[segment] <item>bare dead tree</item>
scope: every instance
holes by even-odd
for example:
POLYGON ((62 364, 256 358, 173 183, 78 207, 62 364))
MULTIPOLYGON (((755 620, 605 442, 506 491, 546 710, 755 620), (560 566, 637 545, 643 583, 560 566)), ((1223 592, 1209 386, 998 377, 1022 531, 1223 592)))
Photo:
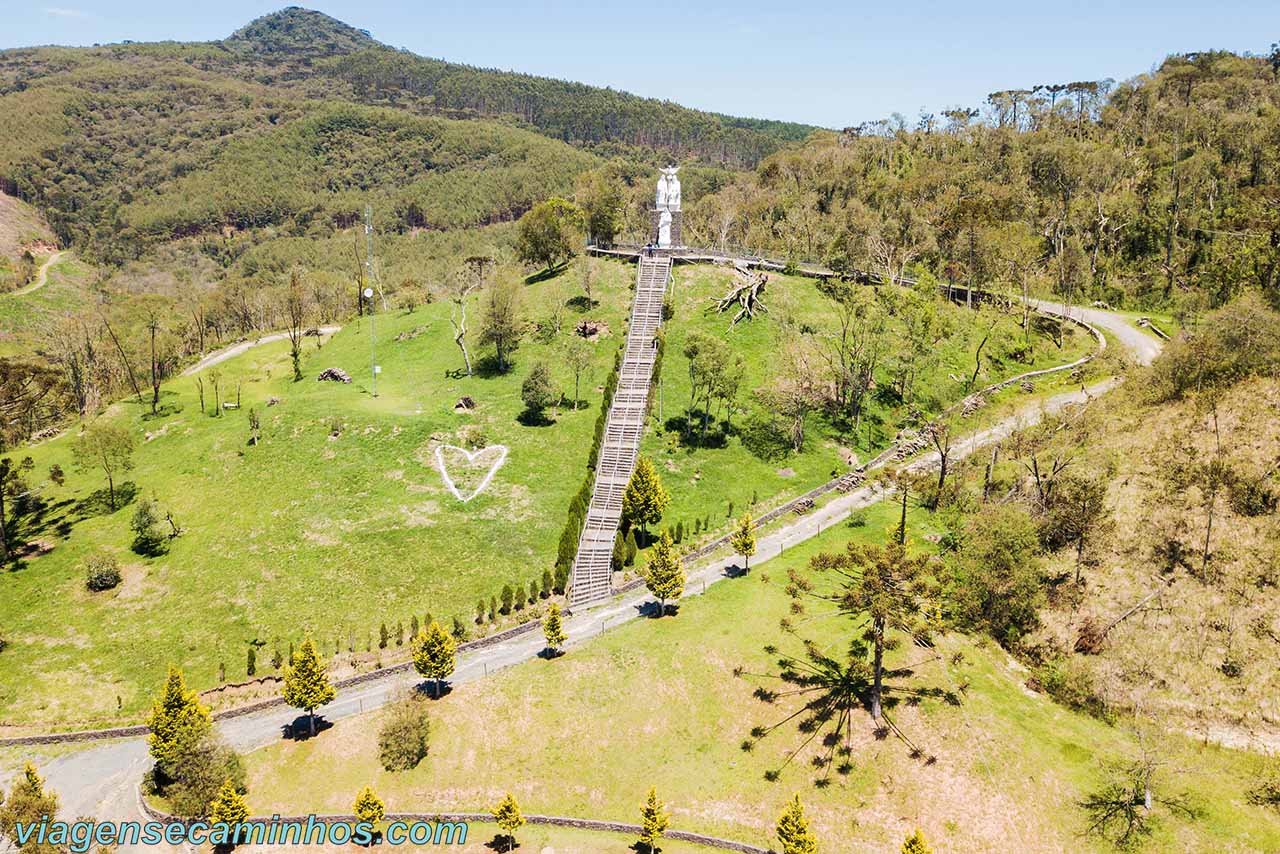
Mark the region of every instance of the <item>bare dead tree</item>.
POLYGON ((290 274, 290 280, 285 300, 288 340, 289 338, 294 382, 303 380, 300 363, 306 313, 306 304, 299 270, 295 267, 290 274))

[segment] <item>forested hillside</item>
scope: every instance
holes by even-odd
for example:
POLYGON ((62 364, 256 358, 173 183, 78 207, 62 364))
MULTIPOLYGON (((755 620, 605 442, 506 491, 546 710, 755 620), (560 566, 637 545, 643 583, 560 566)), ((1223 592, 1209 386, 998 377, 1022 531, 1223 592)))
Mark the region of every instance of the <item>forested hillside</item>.
POLYGON ((1171 56, 1155 72, 1118 84, 1110 79, 994 92, 983 107, 923 116, 913 128, 902 116, 814 136, 802 148, 775 154, 730 187, 686 207, 685 234, 699 244, 747 246, 795 258, 821 259, 840 269, 872 269, 892 276, 915 264, 947 277, 1137 307, 1177 305, 1190 312, 1222 303, 1243 289, 1260 288, 1274 304, 1280 301, 1280 49, 1265 58, 1216 52, 1171 56))
POLYGON ((91 48, 32 48, 0 52, 0 189, 43 208, 60 238, 111 263, 138 256, 148 243, 214 228, 284 225, 300 233, 316 223, 341 228, 369 201, 377 201, 390 229, 467 226, 517 217, 537 199, 568 192, 573 177, 593 161, 563 142, 646 161, 691 158, 737 166, 750 165, 811 129, 800 125, 724 117, 586 85, 465 67, 386 48, 366 34, 319 13, 292 8, 258 19, 221 42, 125 44, 91 48), (189 199, 189 194, 217 188, 213 198, 189 199), (461 125, 426 116, 477 119, 461 125), (371 103, 393 109, 382 112, 355 109, 371 103))

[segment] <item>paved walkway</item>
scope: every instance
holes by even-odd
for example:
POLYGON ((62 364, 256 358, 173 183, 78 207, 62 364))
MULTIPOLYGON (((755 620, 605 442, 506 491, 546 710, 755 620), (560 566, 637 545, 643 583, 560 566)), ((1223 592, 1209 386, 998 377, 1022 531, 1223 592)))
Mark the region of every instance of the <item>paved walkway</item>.
MULTIPOLYGON (((289 332, 280 332, 265 335, 255 339, 240 342, 215 351, 205 356, 182 372, 182 376, 192 375, 208 368, 226 361, 245 352, 254 347, 265 344, 288 339, 289 332)), ((340 330, 342 326, 332 325, 319 327, 318 331, 324 335, 332 334, 340 330)))

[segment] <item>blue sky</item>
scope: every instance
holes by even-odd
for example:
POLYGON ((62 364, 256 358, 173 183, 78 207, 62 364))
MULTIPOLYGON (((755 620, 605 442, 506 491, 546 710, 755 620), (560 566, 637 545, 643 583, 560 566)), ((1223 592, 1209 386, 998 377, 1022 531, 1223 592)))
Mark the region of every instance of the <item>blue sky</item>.
MULTIPOLYGON (((1280 4, 1276 0, 1071 2, 1054 4, 1019 2, 860 2, 669 0, 618 3, 545 0, 433 0, 401 3, 316 0, 308 5, 372 33, 383 42, 429 56, 604 85, 726 113, 795 120, 839 128, 899 111, 913 120, 921 111, 979 105, 990 91, 1040 83, 1111 77, 1120 80, 1149 70, 1169 53, 1215 48, 1264 53, 1280 35, 1280 4)), ((21 12, 6 12, 0 47, 163 39, 208 40, 223 37, 251 19, 288 4, 246 0, 186 3, 149 0, 23 0, 21 12)))

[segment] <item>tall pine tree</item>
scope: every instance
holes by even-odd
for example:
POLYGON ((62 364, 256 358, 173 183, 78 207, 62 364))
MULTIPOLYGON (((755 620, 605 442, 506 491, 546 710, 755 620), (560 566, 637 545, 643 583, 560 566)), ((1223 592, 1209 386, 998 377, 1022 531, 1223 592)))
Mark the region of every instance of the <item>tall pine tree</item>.
POLYGON ((504 840, 507 846, 505 850, 509 852, 514 850, 516 841, 514 833, 526 822, 514 797, 508 792, 500 803, 491 810, 495 822, 504 833, 504 840))
POLYGON ((917 828, 912 834, 905 839, 901 847, 901 854, 932 854, 932 850, 928 845, 922 832, 917 828))
POLYGON ((358 795, 353 805, 353 812, 359 821, 374 825, 383 820, 385 816, 385 804, 375 793, 371 786, 365 786, 358 795))
POLYGON ((658 541, 653 556, 648 565, 646 575, 646 588, 659 600, 659 617, 665 614, 667 600, 679 598, 683 594, 686 577, 682 561, 677 554, 669 533, 664 531, 658 541))
POLYGON ((247 804, 242 794, 231 780, 227 779, 222 785, 216 797, 211 804, 210 819, 211 823, 223 823, 233 826, 246 820, 249 815, 247 804))
POLYGON ((412 645, 412 653, 415 669, 421 676, 432 681, 433 696, 438 699, 442 682, 455 671, 456 659, 456 640, 433 620, 427 628, 414 638, 412 645))
POLYGON ((168 773, 179 759, 211 732, 212 726, 208 708, 200 704, 196 692, 187 690, 181 670, 170 665, 165 685, 153 704, 147 725, 151 731, 148 740, 151 754, 162 771, 168 773))
POLYGON ((551 657, 558 655, 567 638, 563 629, 559 604, 552 603, 549 607, 543 621, 543 628, 547 646, 547 650, 551 657))
POLYGON ((660 850, 655 846, 658 840, 665 832, 669 825, 669 814, 665 811, 663 802, 656 797, 656 788, 651 788, 645 804, 641 808, 642 823, 639 844, 653 854, 660 850))
POLYGON ((633 524, 639 524, 648 542, 648 526, 659 522, 669 503, 670 499, 654 467, 648 458, 641 456, 638 461, 623 497, 623 518, 633 524))
POLYGON ((733 549, 744 557, 744 571, 749 572, 750 557, 756 553, 756 546, 755 525, 749 513, 745 513, 740 520, 738 525, 731 537, 730 544, 733 549))
POLYGON ((289 706, 307 711, 310 735, 315 736, 315 709, 332 701, 337 694, 329 678, 326 665, 321 659, 311 638, 307 637, 300 648, 292 656, 284 675, 283 697, 289 706))
POLYGON ((21 775, 17 777, 7 797, 0 790, 0 838, 15 841, 14 849, 25 853, 29 851, 43 853, 63 850, 54 846, 30 842, 18 850, 15 835, 18 825, 35 826, 45 818, 55 818, 59 805, 58 795, 51 791, 45 791, 43 778, 39 776, 35 766, 27 762, 21 775))

